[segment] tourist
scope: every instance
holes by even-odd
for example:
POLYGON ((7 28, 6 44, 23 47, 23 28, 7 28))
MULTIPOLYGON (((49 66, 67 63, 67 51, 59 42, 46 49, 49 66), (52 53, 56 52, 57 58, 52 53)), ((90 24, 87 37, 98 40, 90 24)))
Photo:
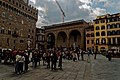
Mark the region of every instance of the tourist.
POLYGON ((59 62, 58 66, 61 71, 62 69, 62 59, 63 55, 61 51, 59 51, 58 50, 59 54, 58 58, 59 62))
POLYGON ((108 61, 111 61, 112 55, 112 51, 110 49, 108 52, 107 58, 108 56, 108 61))
POLYGON ((54 50, 51 54, 51 68, 53 71, 53 67, 55 71, 56 69, 57 57, 57 55, 54 50))
POLYGON ((50 68, 50 60, 51 56, 50 55, 50 50, 47 54, 46 60, 47 64, 47 68, 50 68))
POLYGON ((72 54, 73 56, 73 61, 75 62, 77 58, 76 57, 76 51, 74 50, 72 54))
POLYGON ((16 61, 15 68, 15 72, 18 74, 20 74, 20 67, 19 63, 21 56, 17 50, 16 57, 16 61))
POLYGON ((27 51, 26 50, 24 55, 25 59, 25 72, 29 71, 28 70, 28 65, 30 61, 29 60, 29 56, 27 51))
POLYGON ((85 51, 81 51, 81 57, 82 61, 84 61, 84 57, 85 51))
POLYGON ((23 65, 25 60, 24 53, 23 51, 20 53, 21 57, 19 61, 20 73, 20 74, 23 73, 23 65))

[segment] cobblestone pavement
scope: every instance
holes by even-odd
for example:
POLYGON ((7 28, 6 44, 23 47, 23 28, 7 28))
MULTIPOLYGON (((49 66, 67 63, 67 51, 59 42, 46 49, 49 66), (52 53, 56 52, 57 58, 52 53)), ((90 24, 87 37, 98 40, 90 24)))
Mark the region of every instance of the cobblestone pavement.
POLYGON ((63 60, 63 70, 51 71, 50 69, 46 69, 46 66, 43 66, 42 64, 35 69, 34 70, 31 66, 29 69, 31 69, 26 73, 24 73, 20 75, 16 75, 13 71, 14 71, 14 67, 12 66, 4 65, 0 64, 0 80, 120 80, 120 73, 119 75, 120 67, 120 60, 119 58, 115 58, 111 60, 113 61, 108 61, 105 57, 101 55, 97 55, 97 59, 95 60, 94 61, 93 56, 89 57, 91 58, 89 59, 86 54, 85 59, 85 61, 80 61, 82 60, 75 62, 74 62, 71 60, 63 60))

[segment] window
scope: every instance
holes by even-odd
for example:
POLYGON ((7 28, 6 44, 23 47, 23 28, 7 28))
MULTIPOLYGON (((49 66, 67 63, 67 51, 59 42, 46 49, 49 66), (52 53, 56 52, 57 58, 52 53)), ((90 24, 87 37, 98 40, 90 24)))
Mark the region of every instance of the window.
POLYGON ((114 22, 114 18, 112 18, 112 22, 114 22))
POLYGON ((16 40, 14 40, 14 45, 16 42, 16 40))
POLYGON ((87 44, 89 44, 89 40, 87 40, 87 44))
POLYGON ((38 41, 42 41, 42 35, 39 35, 38 37, 38 41))
POLYGON ((34 30, 32 30, 32 33, 34 33, 34 30))
POLYGON ((7 43, 9 47, 9 38, 7 38, 7 43))
POLYGON ((5 12, 2 12, 1 16, 2 14, 2 17, 5 17, 5 12))
POLYGON ((101 23, 105 23, 105 20, 101 20, 101 23))
POLYGON ((18 6, 18 3, 15 4, 18 6))
POLYGON ((99 24, 99 21, 95 21, 95 24, 99 24))
POLYGON ((14 4, 14 0, 13 0, 13 4, 14 4))
POLYGON ((98 32, 96 32, 96 36, 100 36, 100 33, 98 32))
POLYGON ((94 31, 94 28, 91 28, 91 31, 94 31))
POLYGON ((19 7, 21 7, 21 4, 19 4, 19 7))
POLYGON ((111 44, 111 38, 108 38, 108 44, 111 44))
POLYGON ((112 35, 115 35, 116 33, 114 29, 112 32, 112 35))
POLYGON ((116 25, 114 24, 112 24, 112 28, 116 28, 116 25))
POLYGON ((120 37, 117 38, 118 44, 120 44, 120 37))
POLYGON ((91 44, 94 44, 94 40, 91 40, 91 44))
POLYGON ((96 26, 96 30, 99 30, 99 26, 96 26))
POLYGON ((90 35, 91 34, 87 33, 86 37, 90 37, 90 35))
POLYGON ((116 44, 116 40, 117 39, 113 38, 113 44, 116 44))
POLYGON ((11 35, 11 31, 9 30, 8 29, 8 34, 11 35))
POLYGON ((30 28, 28 31, 30 32, 30 28))
POLYGON ((99 39, 96 39, 96 44, 99 44, 99 39))
POLYGON ((104 38, 102 38, 101 42, 102 44, 106 44, 106 39, 104 38))
POLYGON ((117 30, 116 33, 118 35, 120 35, 120 30, 117 30))
POLYGON ((28 38, 30 38, 30 35, 28 35, 28 38))
POLYGON ((21 40, 20 39, 20 43, 23 43, 25 41, 21 40))
POLYGON ((120 24, 116 24, 118 29, 119 27, 120 29, 120 24))
POLYGON ((109 37, 111 35, 111 31, 108 31, 107 34, 109 37))
POLYGON ((94 33, 91 33, 91 37, 94 37, 94 33))
POLYGON ((24 9, 27 10, 27 8, 24 9))
POLYGON ((1 34, 4 34, 5 30, 3 29, 1 29, 1 34))
POLYGON ((104 24, 102 27, 101 25, 101 30, 104 30, 105 28, 104 24))
POLYGON ((105 31, 102 31, 101 34, 101 36, 105 36, 105 31))
POLYGON ((24 9, 24 6, 22 6, 22 9, 24 9))
POLYGON ((10 14, 9 19, 12 20, 12 15, 11 16, 10 14))
POLYGON ((110 25, 107 25, 107 29, 110 29, 110 25))
POLYGON ((11 23, 8 24, 11 25, 11 23))

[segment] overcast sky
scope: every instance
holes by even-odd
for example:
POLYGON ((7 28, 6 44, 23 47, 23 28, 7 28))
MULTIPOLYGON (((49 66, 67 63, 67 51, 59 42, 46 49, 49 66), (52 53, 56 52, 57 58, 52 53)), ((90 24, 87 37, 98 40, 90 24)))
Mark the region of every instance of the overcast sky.
MULTIPOLYGON (((57 0, 60 4, 62 8, 65 13, 66 17, 65 16, 65 21, 77 20, 84 19, 86 21, 93 21, 94 18, 95 20, 95 17, 100 15, 109 14, 119 13, 120 11, 120 1, 118 0, 57 0)), ((56 3, 55 0, 29 0, 29 4, 30 4, 35 7, 39 10, 38 18, 37 27, 41 27, 39 26, 46 24, 50 24, 57 23, 62 21, 62 16, 61 12, 56 3)))

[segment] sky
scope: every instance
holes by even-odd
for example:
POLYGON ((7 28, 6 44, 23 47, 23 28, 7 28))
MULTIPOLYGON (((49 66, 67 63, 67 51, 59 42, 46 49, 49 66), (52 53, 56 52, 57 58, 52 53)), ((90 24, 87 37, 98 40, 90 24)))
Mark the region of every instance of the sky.
MULTIPOLYGON (((62 8, 65 14, 65 21, 79 20, 83 19, 88 22, 91 21, 93 21, 96 17, 97 16, 108 14, 112 14, 119 13, 120 11, 120 1, 118 0, 57 0, 62 8)), ((38 10, 38 14, 39 12, 38 16, 37 27, 41 27, 43 25, 52 24, 62 22, 62 14, 58 6, 55 1, 56 0, 29 0, 29 4, 37 8, 38 10)))

